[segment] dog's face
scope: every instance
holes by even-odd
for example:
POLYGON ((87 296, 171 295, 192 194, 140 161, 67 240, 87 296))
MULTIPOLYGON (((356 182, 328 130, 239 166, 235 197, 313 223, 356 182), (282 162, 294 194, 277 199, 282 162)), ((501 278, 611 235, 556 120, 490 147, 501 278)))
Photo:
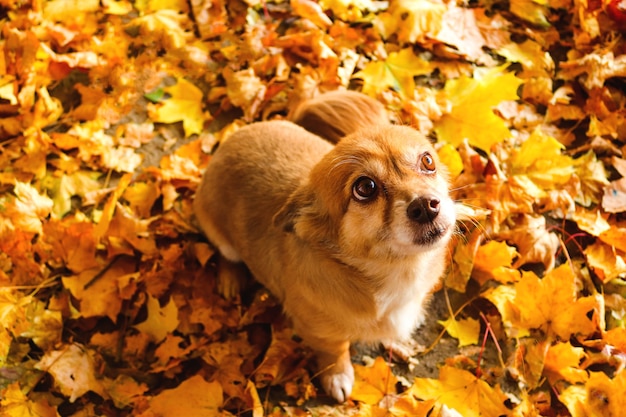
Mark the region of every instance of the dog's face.
POLYGON ((276 222, 306 240, 327 246, 345 256, 393 259, 444 246, 448 241, 455 224, 454 205, 448 194, 448 180, 445 169, 440 163, 436 153, 429 141, 413 129, 405 126, 389 126, 358 132, 345 138, 313 168, 308 183, 300 188, 275 218, 276 222))

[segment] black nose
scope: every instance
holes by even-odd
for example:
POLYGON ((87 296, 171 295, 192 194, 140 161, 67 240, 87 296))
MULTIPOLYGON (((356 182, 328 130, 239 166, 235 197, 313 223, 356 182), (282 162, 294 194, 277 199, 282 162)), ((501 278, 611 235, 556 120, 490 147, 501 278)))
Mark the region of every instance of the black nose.
POLYGON ((440 199, 431 195, 425 195, 417 198, 410 203, 407 210, 407 214, 410 220, 413 220, 419 223, 427 223, 433 221, 438 215, 440 208, 440 199))

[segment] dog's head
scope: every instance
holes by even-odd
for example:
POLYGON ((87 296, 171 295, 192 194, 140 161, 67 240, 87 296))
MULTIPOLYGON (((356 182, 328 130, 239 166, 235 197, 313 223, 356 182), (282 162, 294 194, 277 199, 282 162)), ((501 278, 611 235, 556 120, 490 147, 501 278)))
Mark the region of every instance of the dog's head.
POLYGON ((314 167, 307 182, 298 189, 274 218, 275 224, 309 242, 325 247, 344 256, 359 258, 397 258, 444 246, 448 241, 455 224, 454 204, 448 194, 448 180, 445 168, 439 161, 435 150, 427 139, 410 127, 387 125, 379 128, 362 130, 346 137, 314 167))

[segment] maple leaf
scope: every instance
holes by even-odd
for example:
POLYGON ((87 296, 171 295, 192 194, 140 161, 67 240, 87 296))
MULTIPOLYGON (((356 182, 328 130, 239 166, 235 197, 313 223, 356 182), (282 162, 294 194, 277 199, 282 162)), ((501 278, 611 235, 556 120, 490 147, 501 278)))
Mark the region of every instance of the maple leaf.
POLYGON ((290 4, 295 14, 308 19, 319 27, 323 29, 327 28, 328 26, 332 25, 332 21, 330 19, 323 11, 321 6, 317 3, 310 0, 291 0, 290 4))
POLYGON ((204 126, 204 122, 210 119, 210 115, 203 110, 203 94, 201 90, 192 83, 183 78, 178 78, 176 84, 162 89, 170 96, 157 104, 149 103, 148 108, 149 117, 155 122, 168 123, 173 123, 182 121, 185 137, 203 132, 204 126))
POLYGON ((369 10, 373 10, 376 8, 372 0, 320 0, 320 4, 323 8, 332 10, 333 14, 343 20, 351 21, 360 19, 365 11, 369 10))
POLYGON ((464 292, 471 275, 474 265, 474 261, 475 255, 483 239, 482 233, 475 230, 468 239, 459 239, 455 242, 454 249, 453 262, 449 271, 445 278, 445 282, 446 286, 460 292, 464 292))
POLYGON ((569 181, 574 172, 573 161, 570 157, 562 154, 564 146, 554 138, 536 129, 527 140, 523 142, 521 146, 513 151, 510 158, 511 170, 511 174, 518 176, 526 176, 539 187, 544 190, 551 189, 561 186, 569 181))
POLYGON ((116 379, 103 379, 103 387, 108 396, 112 399, 116 407, 123 409, 123 408, 136 405, 142 398, 142 395, 148 391, 148 386, 144 383, 138 382, 130 376, 124 375, 117 375, 116 379))
POLYGON ((62 220, 54 219, 46 223, 43 228, 44 234, 43 240, 50 246, 45 248, 52 262, 62 262, 65 267, 75 273, 79 273, 100 266, 96 257, 96 250, 97 242, 94 235, 94 227, 93 223, 69 216, 62 220))
POLYGON ((561 342, 549 347, 545 358, 544 373, 553 386, 558 380, 564 380, 572 384, 579 383, 583 383, 587 381, 588 375, 587 371, 579 368, 582 361, 586 356, 583 348, 573 346, 568 342, 561 342))
POLYGON ((568 265, 564 264, 550 272, 542 279, 531 272, 522 271, 522 278, 515 286, 516 292, 514 304, 519 311, 519 325, 531 329, 541 329, 549 336, 556 336, 566 340, 573 335, 579 335, 587 336, 598 330, 597 316, 601 310, 595 297, 578 297, 574 274, 568 265), (592 318, 587 317, 589 313, 593 314, 592 318))
POLYGON ((235 72, 227 68, 224 72, 224 76, 226 80, 228 98, 229 98, 233 105, 240 107, 244 111, 245 119, 251 122, 258 113, 261 104, 265 97, 267 89, 266 85, 257 75, 252 68, 235 72))
POLYGON ((223 403, 223 392, 219 382, 208 382, 198 374, 185 380, 177 387, 172 389, 168 389, 153 397, 149 401, 149 409, 137 414, 138 417, 150 417, 156 415, 182 415, 190 417, 203 417, 208 415, 215 416, 229 416, 232 414, 221 410, 223 403))
POLYGON ((101 184, 97 180, 101 174, 97 172, 80 170, 70 174, 57 177, 50 176, 43 181, 53 202, 53 208, 52 212, 60 219, 72 209, 72 197, 77 196, 84 198, 87 193, 101 189, 101 184))
POLYGON ((388 38, 394 34, 398 36, 399 41, 405 43, 424 43, 428 37, 433 37, 441 30, 442 26, 443 15, 446 11, 446 6, 442 2, 434 0, 398 0, 390 3, 388 10, 377 15, 376 22, 383 37, 388 38))
POLYGON ((622 278, 626 277, 626 255, 619 253, 609 246, 599 241, 589 246, 585 249, 585 254, 588 264, 594 271, 601 281, 605 283, 617 278, 622 278))
POLYGON ((420 398, 426 400, 434 400, 455 410, 465 417, 496 417, 509 414, 509 409, 503 404, 509 399, 498 386, 493 388, 467 371, 444 365, 440 370, 439 379, 416 378, 413 385, 415 394, 420 398))
POLYGON ((46 401, 33 401, 28 398, 21 388, 19 382, 15 382, 0 390, 0 407, 3 411, 3 415, 7 417, 55 417, 59 415, 56 409, 46 401))
POLYGON ((51 213, 53 206, 53 201, 48 197, 39 193, 32 185, 25 183, 17 182, 14 187, 13 192, 14 196, 3 196, 0 200, 0 205, 3 209, 0 214, 4 224, 0 226, 0 237, 5 233, 17 229, 38 234, 42 233, 42 219, 44 219, 51 213))
POLYGON ((477 344, 480 330, 480 323, 478 320, 470 318, 458 320, 454 317, 451 317, 444 321, 440 320, 437 322, 444 327, 447 333, 458 340, 458 346, 460 347, 477 344))
POLYGON ((589 379, 585 385, 573 385, 565 389, 559 396, 559 400, 566 406, 572 417, 601 416, 620 416, 626 406, 626 398, 623 393, 626 393, 626 373, 620 372, 612 378, 601 372, 590 372, 589 379))
POLYGON ((71 403, 89 391, 92 391, 106 398, 106 395, 102 383, 99 379, 99 375, 96 369, 96 363, 94 359, 97 355, 83 346, 75 343, 74 344, 66 345, 61 349, 47 351, 37 364, 36 368, 44 371, 50 374, 54 379, 55 386, 57 386, 62 394, 68 396, 71 403))
POLYGON ((518 282, 520 276, 519 272, 512 268, 513 261, 519 254, 515 248, 507 245, 506 242, 500 242, 493 240, 479 247, 476 253, 474 261, 474 269, 471 276, 476 279, 479 283, 483 284, 489 279, 493 279, 502 283, 518 282))
POLYGON ((502 285, 483 292, 481 296, 495 305, 501 315, 506 334, 511 338, 519 338, 529 336, 530 332, 528 328, 518 326, 520 313, 515 304, 516 291, 512 286, 502 285))
POLYGON ((93 269, 85 270, 75 276, 62 277, 63 284, 79 302, 80 316, 85 317, 92 317, 107 316, 115 323, 122 308, 124 285, 133 285, 128 279, 132 277, 136 280, 138 274, 135 270, 135 263, 131 260, 119 257, 102 269, 93 269))
POLYGON ((391 371, 390 367, 382 357, 377 357, 370 366, 354 365, 355 379, 353 390, 350 396, 350 399, 372 405, 377 405, 387 396, 392 396, 396 394, 396 384, 397 380, 391 371))
POLYGON ((522 43, 509 42, 498 49, 497 53, 505 57, 511 61, 520 63, 524 68, 524 72, 527 77, 534 76, 544 76, 554 70, 554 62, 550 54, 544 50, 538 42, 528 39, 522 43))
MULTIPOLYGON (((603 163, 599 160, 593 151, 590 151, 574 160, 575 173, 580 181, 580 188, 575 198, 576 202, 586 207, 599 203, 601 194, 604 188, 606 196, 606 186, 610 183, 607 179, 608 175, 603 163)), ((603 206, 606 212, 611 212, 608 208, 603 206)))
POLYGON ((353 75, 353 78, 359 78, 363 80, 364 84, 362 90, 363 93, 376 97, 388 88, 392 88, 404 96, 411 98, 415 96, 415 86, 414 77, 416 76, 429 74, 433 69, 430 63, 415 55, 411 48, 407 48, 397 52, 390 53, 388 58, 383 61, 374 61, 367 63, 363 70, 353 75))
POLYGON ((183 13, 179 13, 179 9, 165 8, 157 6, 148 13, 135 19, 128 24, 130 26, 138 26, 142 36, 141 40, 145 43, 155 43, 168 50, 178 50, 185 46, 191 35, 183 26, 187 21, 186 17, 183 13))
POLYGON ((450 102, 451 107, 449 112, 441 117, 435 124, 435 131, 439 139, 458 147, 465 138, 472 145, 489 152, 492 146, 511 136, 504 121, 494 113, 494 108, 504 100, 514 100, 518 98, 517 89, 522 81, 512 73, 507 73, 503 67, 497 67, 487 71, 483 74, 476 73, 474 78, 470 78, 464 75, 454 80, 447 81, 442 93, 450 102))
MULTIPOLYGON (((15 338, 21 337, 30 339, 41 348, 45 349, 53 346, 60 341, 62 329, 62 319, 60 311, 54 311, 47 309, 45 303, 31 296, 23 296, 8 288, 0 288, 0 318, 7 333, 15 338)), ((0 355, 1 359, 5 355, 0 355)))
POLYGON ((529 22, 541 27, 549 27, 550 24, 545 15, 548 13, 545 2, 541 1, 527 0, 512 0, 510 4, 510 11, 519 17, 529 22))
POLYGON ((143 322, 133 325, 139 330, 147 334, 153 342, 161 342, 168 334, 176 329, 179 323, 178 314, 178 309, 173 299, 170 299, 162 308, 158 299, 148 295, 146 303, 147 309, 147 319, 143 322))

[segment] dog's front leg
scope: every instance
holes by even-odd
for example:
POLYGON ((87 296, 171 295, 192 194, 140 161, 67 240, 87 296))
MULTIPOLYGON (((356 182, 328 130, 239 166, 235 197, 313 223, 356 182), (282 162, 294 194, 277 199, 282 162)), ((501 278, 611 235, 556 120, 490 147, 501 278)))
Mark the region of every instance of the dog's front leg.
POLYGON ((352 391, 355 378, 350 356, 350 343, 347 341, 339 341, 313 335, 305 331, 297 332, 302 338, 305 344, 313 348, 316 355, 317 363, 320 372, 319 376, 321 384, 326 393, 330 395, 340 403, 346 402, 352 391))

